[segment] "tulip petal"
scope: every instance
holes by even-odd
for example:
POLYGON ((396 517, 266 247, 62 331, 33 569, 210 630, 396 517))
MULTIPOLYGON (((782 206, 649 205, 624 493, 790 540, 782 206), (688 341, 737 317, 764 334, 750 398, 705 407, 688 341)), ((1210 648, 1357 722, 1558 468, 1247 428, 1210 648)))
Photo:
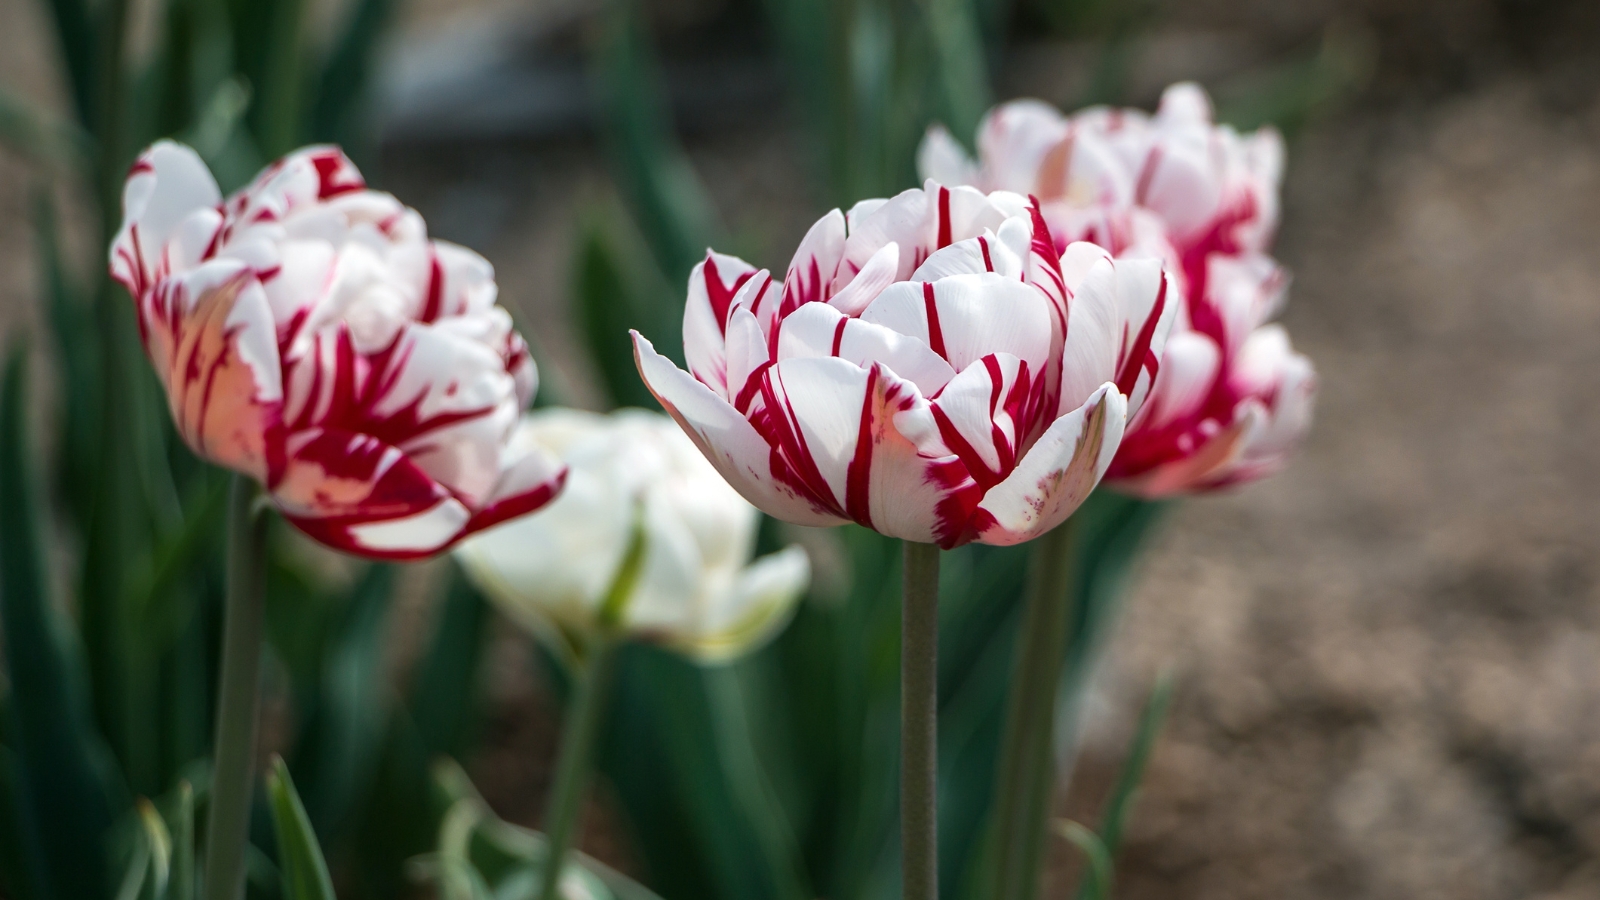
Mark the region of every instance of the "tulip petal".
POLYGON ((902 282, 889 286, 861 316, 862 320, 921 340, 947 360, 955 371, 961 371, 989 353, 1006 352, 1025 360, 1033 371, 1042 371, 1048 359, 1053 334, 1050 304, 1044 294, 1029 284, 991 274, 951 276, 936 282, 902 282))
POLYGON ((972 527, 980 543, 1008 545, 1030 540, 1059 525, 1088 497, 1106 470, 1123 435, 1127 402, 1112 384, 1105 384, 1081 407, 1057 419, 1005 480, 988 490, 978 507, 972 527))
POLYGON ((933 124, 927 131, 917 153, 917 169, 923 178, 949 185, 978 184, 978 167, 962 146, 943 125, 933 124))
POLYGON ((822 526, 840 524, 846 519, 822 507, 775 477, 772 468, 773 450, 751 423, 709 388, 656 352, 648 340, 633 331, 636 364, 647 386, 703 454, 739 493, 761 510, 777 518, 797 524, 822 526))
POLYGON ((852 319, 827 304, 813 304, 798 310, 783 321, 779 335, 778 359, 837 356, 866 369, 875 361, 884 364, 898 376, 914 383, 925 397, 937 393, 955 374, 954 369, 922 341, 860 319, 852 319))
POLYGON ((760 647, 777 635, 789 621, 810 580, 810 561, 804 550, 796 545, 757 559, 742 571, 728 590, 709 598, 692 612, 693 618, 678 632, 669 637, 667 644, 703 664, 723 663, 760 647))
POLYGON ((369 436, 331 429, 320 429, 295 437, 283 477, 270 487, 274 500, 287 520, 315 539, 334 548, 370 557, 399 560, 420 558, 441 551, 461 535, 471 516, 468 509, 398 449, 369 436))
POLYGON ((283 465, 281 380, 274 323, 259 283, 239 264, 220 260, 160 283, 138 307, 141 329, 147 353, 166 391, 177 430, 191 448, 204 459, 264 481, 283 465))
POLYGON ((167 261, 169 251, 180 255, 185 266, 197 264, 209 249, 223 220, 215 210, 223 198, 207 166, 192 149, 174 142, 161 140, 144 152, 134 163, 125 186, 123 198, 124 219, 110 249, 111 274, 137 299, 173 268, 167 261), (177 236, 180 247, 169 250, 168 243, 177 236))
POLYGON ((812 225, 801 242, 787 269, 783 286, 782 312, 786 314, 805 303, 826 301, 841 259, 846 238, 846 222, 844 214, 835 208, 812 225))
POLYGON ((691 270, 683 323, 684 351, 689 370, 696 378, 714 389, 726 390, 725 330, 735 294, 758 270, 738 258, 708 251, 706 259, 691 270))

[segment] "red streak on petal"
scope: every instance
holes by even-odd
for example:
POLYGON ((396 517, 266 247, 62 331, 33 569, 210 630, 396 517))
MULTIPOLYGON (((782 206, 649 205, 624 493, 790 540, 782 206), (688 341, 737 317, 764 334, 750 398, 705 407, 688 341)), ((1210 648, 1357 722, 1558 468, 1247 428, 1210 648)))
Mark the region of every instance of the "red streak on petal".
POLYGON ((929 339, 930 349, 948 360, 936 303, 934 286, 933 282, 923 282, 923 288, 925 307, 925 311, 928 323, 929 339))
POLYGON ((325 200, 348 193, 365 189, 365 184, 338 150, 330 150, 315 154, 310 158, 319 176, 318 200, 325 200))
POLYGON ((1148 371, 1153 381, 1160 363, 1150 349, 1154 332, 1164 310, 1167 298, 1168 280, 1163 271, 1157 298, 1132 345, 1116 381, 1119 391, 1126 396, 1131 396, 1141 371, 1148 371))
POLYGON ((938 232, 936 249, 941 249, 952 243, 952 225, 950 217, 950 192, 948 188, 940 185, 938 203, 938 232))
POLYGON ((1145 159, 1138 178, 1135 195, 1135 203, 1142 206, 1146 204, 1147 196, 1162 158, 1162 148, 1158 145, 1152 147, 1145 159))
POLYGON ((848 317, 842 317, 837 323, 833 337, 831 351, 830 355, 834 357, 839 356, 845 329, 849 321, 848 317))
POLYGON ((703 270, 703 277, 709 301, 720 332, 725 335, 733 297, 752 275, 753 271, 743 273, 737 277, 731 287, 725 285, 718 271, 714 257, 708 253, 703 270))
POLYGON ((986 237, 980 236, 978 240, 986 270, 991 273, 995 271, 991 258, 989 246, 986 237))
POLYGON ((860 416, 857 443, 853 457, 847 468, 845 504, 847 515, 856 522, 868 528, 873 528, 870 509, 870 475, 874 446, 873 426, 876 403, 877 384, 879 379, 879 366, 874 364, 869 370, 860 416))
POLYGON ((437 252, 430 247, 430 276, 425 303, 418 321, 429 324, 439 318, 442 310, 442 298, 444 274, 437 252))

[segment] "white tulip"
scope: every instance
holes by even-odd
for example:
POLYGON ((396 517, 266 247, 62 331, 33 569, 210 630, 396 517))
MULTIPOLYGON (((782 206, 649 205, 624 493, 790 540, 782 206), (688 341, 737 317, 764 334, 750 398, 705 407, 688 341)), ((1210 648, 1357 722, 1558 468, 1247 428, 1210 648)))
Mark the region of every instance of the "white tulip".
POLYGON ((669 417, 633 408, 606 415, 567 409, 546 409, 525 416, 513 439, 514 449, 539 449, 562 460, 570 469, 565 491, 537 514, 514 520, 468 539, 455 552, 472 579, 507 615, 566 652, 578 650, 589 638, 605 630, 663 644, 704 663, 727 660, 768 640, 786 623, 810 578, 809 560, 797 546, 751 561, 759 517, 756 509, 731 488, 669 417))

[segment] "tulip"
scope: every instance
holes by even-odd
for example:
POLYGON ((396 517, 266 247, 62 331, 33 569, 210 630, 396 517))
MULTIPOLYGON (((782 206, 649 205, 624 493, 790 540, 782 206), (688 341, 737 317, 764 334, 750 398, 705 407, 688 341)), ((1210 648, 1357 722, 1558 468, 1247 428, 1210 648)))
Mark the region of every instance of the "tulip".
POLYGON ((1207 257, 1216 253, 1231 255, 1265 251, 1276 229, 1284 151, 1280 134, 1267 127, 1247 136, 1213 122, 1210 101, 1198 85, 1182 82, 1168 87, 1154 116, 1138 110, 1092 107, 1067 117, 1040 101, 1022 100, 1001 105, 987 114, 978 131, 979 161, 970 160, 961 146, 940 125, 931 128, 919 151, 919 165, 925 176, 987 190, 1009 190, 1036 196, 1059 244, 1090 239, 1122 256, 1126 251, 1176 260, 1187 281, 1204 281, 1207 257))
POLYGON ((928 184, 886 200, 869 200, 823 217, 806 235, 782 283, 736 258, 713 253, 692 272, 684 324, 685 373, 635 333, 636 362, 649 388, 729 482, 757 507, 779 519, 811 526, 856 522, 890 536, 951 548, 972 541, 1004 545, 1027 541, 1062 522, 1095 486, 1119 443, 1128 411, 1143 401, 1177 307, 1158 262, 1108 259, 1084 244, 1060 258, 1036 209, 1018 195, 928 184))
POLYGON ((260 483, 286 520, 329 547, 376 559, 413 559, 441 551, 464 536, 543 506, 558 491, 565 473, 551 458, 509 442, 520 411, 533 397, 537 376, 528 349, 498 305, 490 264, 467 249, 428 239, 421 217, 389 195, 368 190, 356 168, 335 147, 307 147, 266 168, 249 187, 225 199, 200 157, 186 147, 163 140, 143 152, 129 173, 124 192, 124 221, 110 248, 110 272, 134 298, 141 341, 167 395, 176 430, 198 456, 236 472, 229 513, 228 572, 205 864, 207 900, 231 900, 241 891, 258 699, 265 533, 253 482, 260 483))
POLYGON ((783 626, 810 577, 805 551, 794 546, 751 563, 758 511, 732 489, 670 419, 657 413, 629 409, 608 415, 554 408, 526 415, 513 440, 562 459, 570 472, 562 494, 538 514, 509 522, 464 541, 454 552, 472 579, 513 619, 565 652, 586 646, 592 636, 606 629, 666 645, 703 662, 723 661, 759 645, 783 626), (628 563, 636 542, 639 556, 630 577, 628 563))
POLYGON ((608 415, 554 408, 525 416, 512 444, 558 457, 570 472, 563 494, 538 514, 501 525, 465 541, 454 551, 473 581, 511 617, 551 644, 574 668, 574 687, 546 821, 550 850, 539 897, 555 900, 585 792, 607 697, 614 649, 620 639, 634 637, 661 643, 702 662, 723 662, 767 640, 786 622, 809 579, 809 559, 797 546, 750 562, 759 516, 720 476, 671 420, 657 413, 628 409, 608 415))
POLYGON ((636 361, 652 392, 723 476, 753 504, 777 518, 813 526, 853 521, 904 541, 901 665, 902 893, 909 900, 936 896, 936 744, 937 550, 975 541, 1006 546, 1031 539, 1064 522, 1097 484, 1120 441, 1126 418, 1147 396, 1176 306, 1160 263, 1148 260, 1113 260, 1091 245, 1072 245, 1061 255, 1037 206, 1017 194, 945 187, 931 180, 924 187, 827 214, 807 233, 781 282, 735 258, 712 253, 691 274, 684 324, 685 373, 635 333, 636 361))
POLYGON ((111 247, 111 271, 135 299, 142 342, 164 388, 178 433, 199 456, 261 482, 285 519, 329 547, 372 558, 413 559, 436 553, 469 534, 538 508, 560 489, 562 470, 545 455, 517 450, 509 441, 520 412, 533 397, 538 377, 526 345, 497 301, 492 267, 467 248, 428 239, 422 217, 389 195, 367 189, 358 171, 335 147, 307 147, 268 167, 246 188, 225 200, 200 157, 187 148, 164 140, 145 151, 131 169, 124 193, 124 222, 111 247))
POLYGON ((932 128, 918 155, 923 172, 992 190, 1005 189, 1034 193, 1058 243, 1089 236, 1121 258, 1156 257, 1178 276, 1183 310, 1163 353, 1149 404, 1130 418, 1124 441, 1105 478, 1117 489, 1150 498, 1208 490, 1263 477, 1280 469, 1309 426, 1316 377, 1307 358, 1293 352, 1285 331, 1266 322, 1281 305, 1288 278, 1267 253, 1277 222, 1283 155, 1282 139, 1270 128, 1246 136, 1212 122, 1211 104, 1199 86, 1186 83, 1169 86, 1156 113, 1095 107, 1067 117, 1038 101, 1017 101, 995 108, 980 127, 975 163, 942 128, 932 128))

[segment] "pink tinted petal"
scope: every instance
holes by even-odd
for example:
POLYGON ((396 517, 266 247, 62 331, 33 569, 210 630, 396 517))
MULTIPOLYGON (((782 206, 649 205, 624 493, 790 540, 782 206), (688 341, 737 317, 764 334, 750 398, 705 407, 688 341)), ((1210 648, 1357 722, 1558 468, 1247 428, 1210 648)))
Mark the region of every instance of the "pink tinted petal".
POLYGON ((282 389, 274 326, 263 292, 251 274, 237 263, 219 262, 207 264, 182 277, 165 280, 137 307, 147 353, 166 391, 178 433, 197 454, 217 464, 265 481, 281 466, 282 389))
POLYGON ((647 386, 729 484, 754 505, 776 518, 797 524, 821 526, 840 524, 846 519, 820 507, 790 485, 780 482, 772 472, 773 449, 748 421, 710 389, 658 354, 648 340, 633 331, 636 363, 647 386))
POLYGON ((1132 419, 1131 432, 1161 429, 1172 423, 1195 415, 1211 392, 1220 364, 1220 351, 1210 338, 1197 332, 1185 331, 1173 335, 1167 343, 1155 384, 1141 416, 1132 419))
POLYGON ((1157 499, 1193 492, 1207 486, 1225 483, 1233 470, 1247 434, 1258 427, 1264 412, 1259 405, 1251 401, 1239 406, 1230 425, 1209 436, 1192 452, 1156 466, 1141 474, 1116 480, 1114 486, 1120 491, 1149 499, 1157 499))
POLYGON ((917 168, 922 178, 949 185, 970 185, 979 186, 979 170, 977 165, 943 125, 931 125, 917 151, 917 168))
POLYGON ((1083 406, 1057 419, 1005 480, 988 490, 979 506, 972 525, 977 540, 985 544, 1008 545, 1030 540, 1057 526, 1075 511, 1099 482, 1111 460, 1122 437, 1127 404, 1114 385, 1105 384, 1083 406))
MULTIPOLYGON (((977 141, 984 168, 984 181, 976 186, 984 190, 1007 190, 1027 194, 1039 192, 1038 174, 1048 154, 1068 137, 1069 125, 1059 112, 1049 105, 1037 100, 1019 100, 1000 105, 990 112, 979 125, 977 141)), ((972 183, 964 180, 944 182, 948 184, 972 183)), ((937 177, 930 173, 924 173, 925 177, 937 177)))

